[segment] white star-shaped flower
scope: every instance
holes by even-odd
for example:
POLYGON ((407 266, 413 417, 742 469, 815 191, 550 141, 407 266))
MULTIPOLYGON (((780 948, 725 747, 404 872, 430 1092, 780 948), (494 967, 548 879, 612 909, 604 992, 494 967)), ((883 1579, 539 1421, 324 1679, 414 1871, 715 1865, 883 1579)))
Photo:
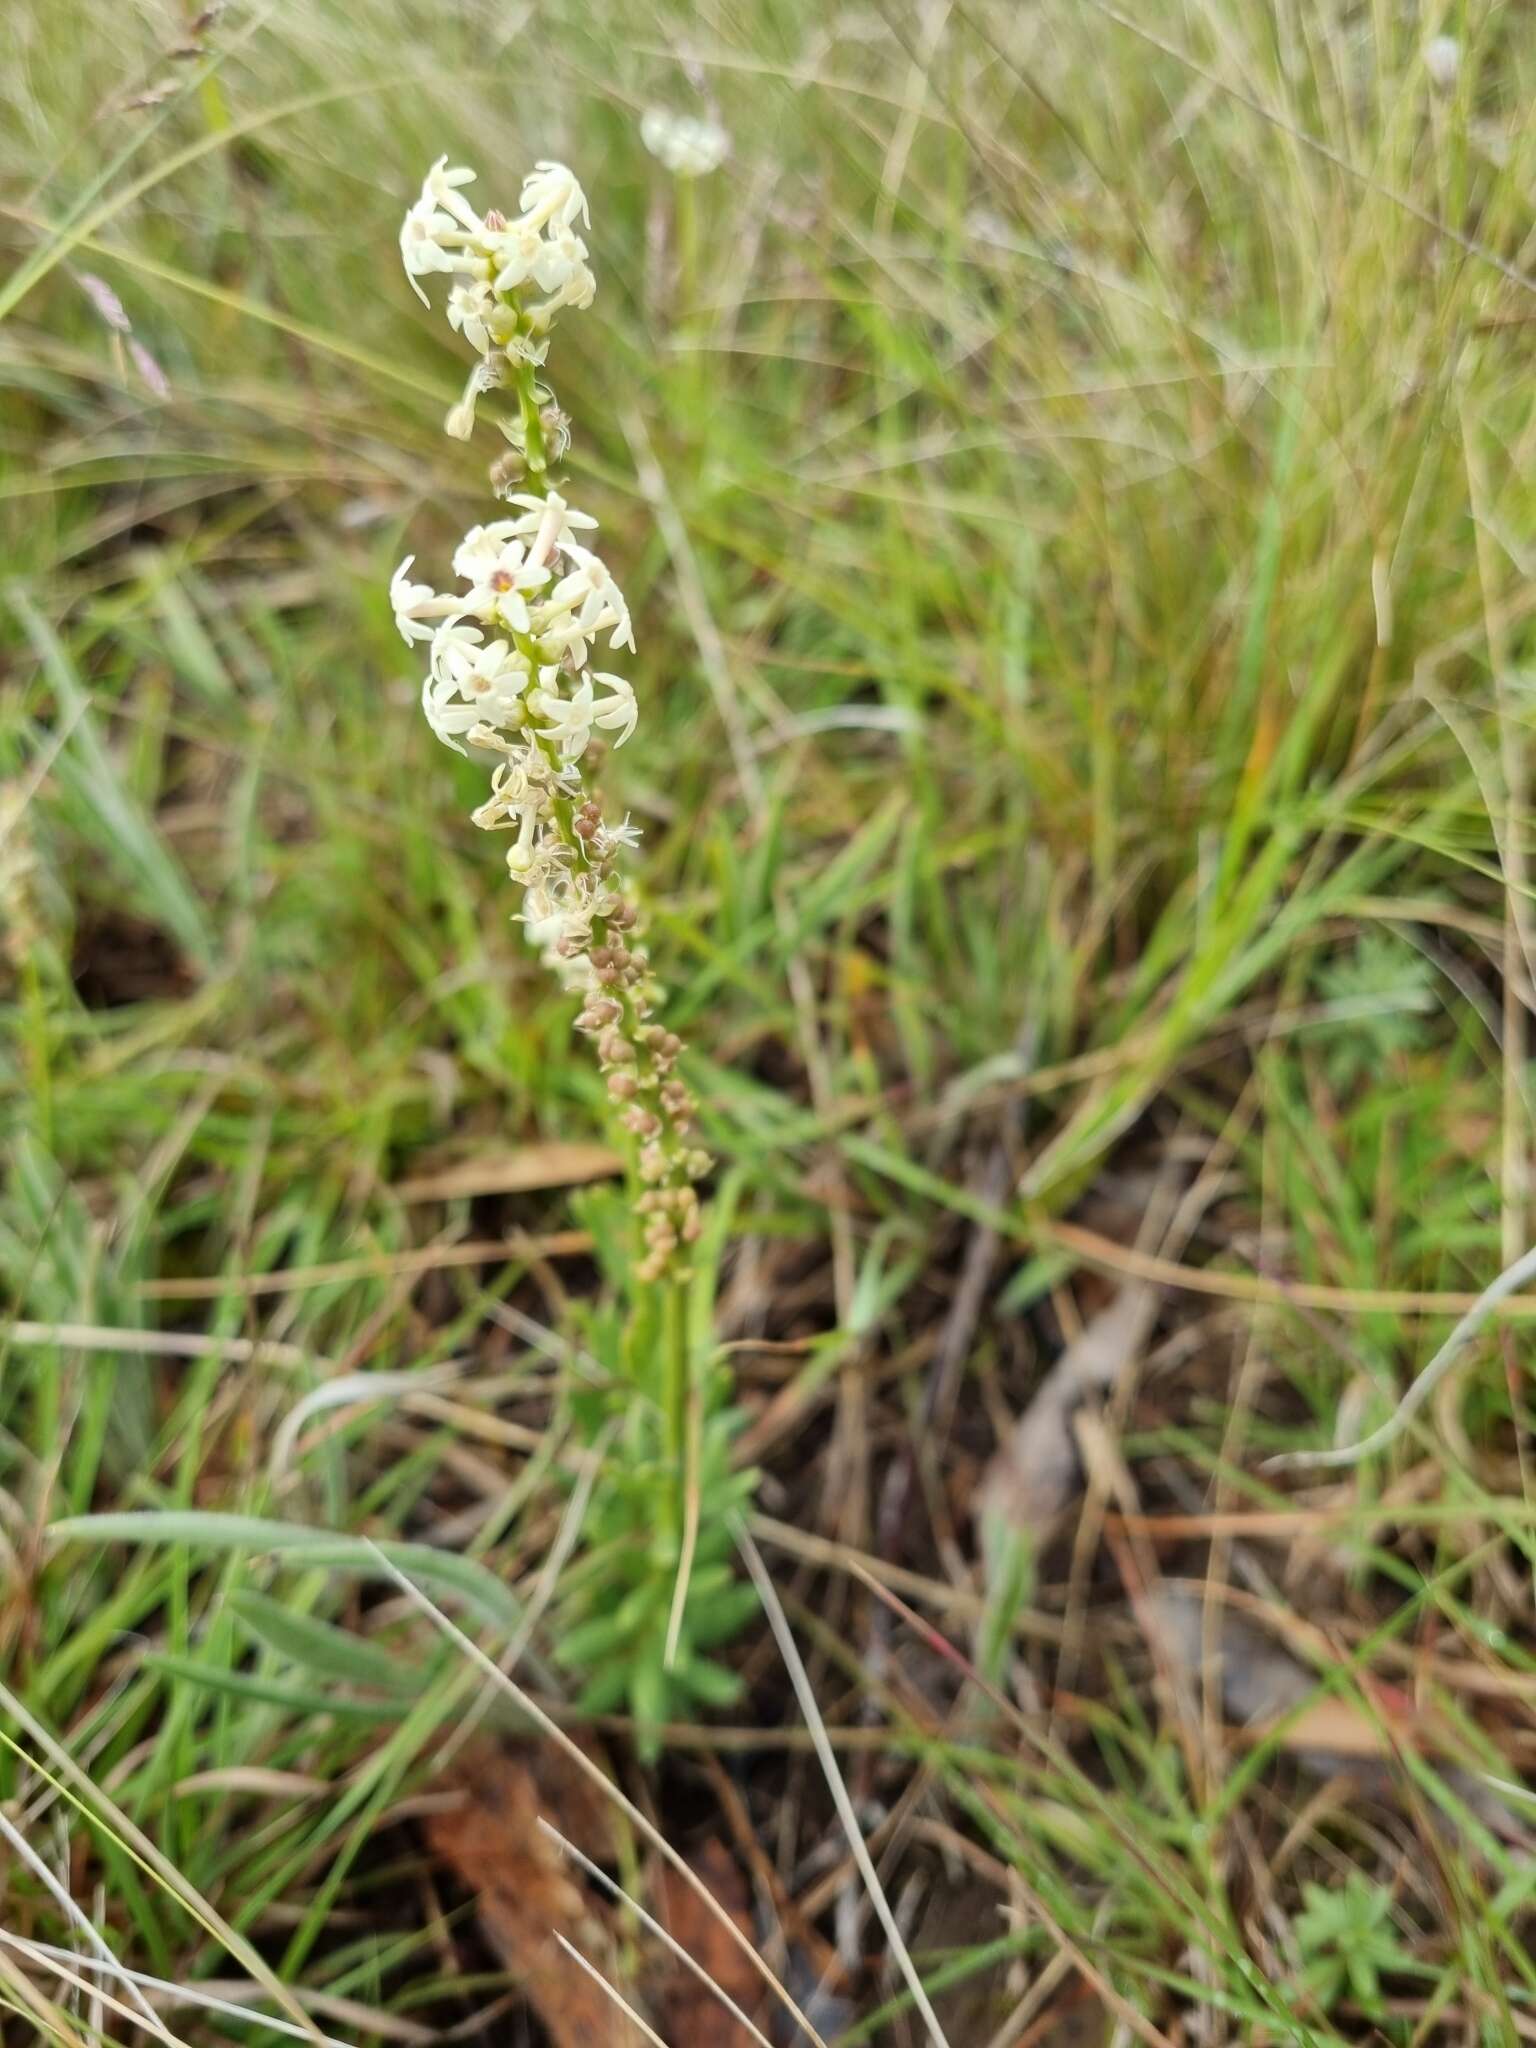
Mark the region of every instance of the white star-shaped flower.
POLYGON ((509 519, 474 525, 464 535, 452 558, 452 567, 454 574, 469 581, 479 581, 489 564, 493 564, 509 540, 519 537, 519 522, 509 519))
POLYGON ((626 679, 610 673, 593 671, 591 680, 606 686, 610 694, 596 701, 592 714, 592 724, 615 733, 615 746, 622 745, 634 732, 638 717, 638 708, 632 686, 626 679))
POLYGON ((483 355, 490 349, 494 342, 493 326, 499 303, 489 286, 481 280, 456 283, 449 291, 446 313, 450 326, 462 334, 471 347, 483 355))
POLYGON ((569 545, 564 552, 577 565, 550 591, 550 607, 571 609, 582 632, 589 637, 612 628, 609 646, 634 649, 633 631, 628 607, 618 586, 600 557, 577 545, 569 545))
POLYGON ((578 218, 589 227, 590 221, 586 198, 579 183, 567 166, 551 160, 539 160, 534 170, 525 177, 520 191, 520 204, 524 220, 537 228, 552 220, 569 229, 578 218))
POLYGON ((544 240, 531 266, 532 280, 545 292, 553 293, 562 291, 585 266, 587 251, 585 243, 567 227, 556 230, 544 240))
POLYGON ((482 723, 498 726, 516 726, 522 722, 522 699, 530 680, 529 666, 505 638, 487 641, 480 628, 455 619, 446 620, 433 635, 429 671, 422 690, 423 709, 436 736, 456 751, 465 751, 456 738, 482 723))
POLYGON ((562 698, 555 689, 545 683, 544 676, 559 673, 547 670, 541 672, 540 686, 529 695, 528 708, 539 721, 542 730, 555 740, 565 760, 574 762, 584 753, 590 741, 595 703, 590 678, 583 677, 570 696, 562 698))
POLYGON ((461 188, 475 181, 476 173, 467 166, 449 167, 446 155, 436 160, 427 175, 423 185, 423 197, 430 196, 438 206, 454 217, 463 228, 472 233, 481 233, 484 224, 480 216, 462 196, 461 188))
MULTIPOLYGON (((482 617, 496 616, 509 630, 528 635, 532 629, 526 593, 539 588, 550 578, 548 568, 530 561, 521 540, 508 536, 493 548, 479 548, 471 558, 463 547, 455 557, 455 571, 471 578, 472 586, 466 600, 467 608, 482 617), (473 566, 460 567, 461 557, 473 566)), ((497 522, 500 527, 511 522, 497 522)))
POLYGON ((595 530, 599 524, 595 518, 570 506, 559 493, 551 490, 542 496, 524 493, 509 494, 507 502, 523 509, 516 520, 504 522, 515 534, 530 541, 530 554, 543 561, 553 549, 566 550, 579 545, 577 532, 595 530))
POLYGON ((393 574, 388 590, 396 625, 407 645, 433 637, 435 626, 426 622, 440 619, 461 609, 459 599, 439 594, 429 584, 412 582, 408 575, 416 557, 412 554, 403 560, 393 574))
POLYGON ((513 293, 529 281, 546 248, 544 239, 538 228, 519 219, 487 236, 488 257, 495 267, 494 286, 498 293, 513 293))
POLYGON ((474 822, 483 829, 498 829, 519 825, 526 810, 531 807, 536 811, 543 807, 543 793, 531 782, 524 761, 508 755, 496 765, 489 797, 471 815, 474 822))
POLYGON ((439 159, 426 176, 418 199, 407 209, 398 238, 404 267, 416 295, 428 304, 427 295, 416 280, 432 273, 461 273, 474 269, 474 259, 463 253, 463 244, 483 232, 483 223, 457 189, 474 178, 473 172, 463 168, 448 169, 446 157, 439 159))
POLYGON ((403 265, 412 288, 423 304, 430 304, 427 294, 417 281, 419 277, 439 272, 452 273, 465 267, 462 259, 445 248, 439 238, 440 231, 453 227, 449 217, 442 214, 430 198, 423 198, 414 203, 405 214, 400 232, 399 243, 403 265))

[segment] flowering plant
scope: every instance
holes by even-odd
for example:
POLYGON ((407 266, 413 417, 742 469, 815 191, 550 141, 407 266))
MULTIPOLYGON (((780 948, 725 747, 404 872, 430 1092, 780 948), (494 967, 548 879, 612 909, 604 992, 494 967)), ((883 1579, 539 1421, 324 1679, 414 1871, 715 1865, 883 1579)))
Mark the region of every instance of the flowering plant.
POLYGON ((623 1469, 597 1490, 588 1545, 599 1570, 573 1574, 577 1588, 562 1649, 570 1662, 607 1667, 588 1689, 589 1704, 609 1705, 628 1692, 644 1729, 662 1720, 671 1694, 713 1703, 729 1694, 730 1675, 697 1654, 735 1628, 753 1597, 730 1580, 725 1510, 750 1489, 750 1476, 730 1473, 732 1418, 720 1398, 723 1375, 696 1366, 701 1315, 690 1312, 690 1289, 709 1281, 696 1183, 712 1164, 692 1133, 696 1101, 676 1070, 682 1042, 655 1018, 659 997, 619 861, 640 839, 628 818, 613 824, 583 778, 596 733, 622 746, 637 726, 636 694, 624 676, 592 665, 594 652, 635 649, 630 609, 592 541, 598 523, 555 490, 548 474, 569 448, 570 425, 541 376, 556 318, 591 305, 596 287, 577 224, 590 224, 585 194, 568 168, 542 160, 523 182, 519 214, 476 213, 463 194, 475 175, 439 159, 401 225, 400 252, 413 289, 429 304, 421 279, 450 277, 445 315, 478 357, 444 430, 468 440, 483 396, 505 389, 516 409, 498 422, 509 446, 491 473, 509 516, 470 528, 452 558, 457 592, 412 580, 413 555, 396 569, 389 592, 401 637, 427 652, 421 705, 443 744, 488 766, 489 793, 471 816, 483 830, 508 833, 507 872, 523 893, 519 919, 582 1003, 575 1025, 591 1039, 628 1160, 629 1200, 641 1242, 611 1259, 631 1312, 597 1347, 615 1370, 610 1396, 579 1410, 592 1438, 621 1447, 623 1469))
POLYGON ((657 106, 646 110, 639 127, 645 149, 678 178, 688 179, 706 176, 719 167, 729 153, 730 139, 723 126, 711 119, 673 113, 657 106))

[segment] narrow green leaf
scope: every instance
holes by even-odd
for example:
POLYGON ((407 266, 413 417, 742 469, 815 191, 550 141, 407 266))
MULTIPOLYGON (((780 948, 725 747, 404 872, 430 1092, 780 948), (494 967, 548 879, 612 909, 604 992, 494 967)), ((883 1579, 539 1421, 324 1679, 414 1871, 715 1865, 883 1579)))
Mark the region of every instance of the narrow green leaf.
POLYGON ((426 1665, 392 1653, 312 1615, 297 1611, 268 1596, 248 1589, 234 1592, 228 1604, 258 1639, 287 1659, 318 1675, 390 1692, 419 1693, 428 1676, 426 1665))
POLYGON ((400 1704, 359 1701, 342 1696, 311 1692, 243 1672, 227 1670, 189 1658, 151 1652, 143 1658, 145 1668, 169 1677, 183 1680, 217 1693, 280 1707, 298 1719, 321 1715, 378 1724, 399 1722, 405 1708, 400 1704))
POLYGON ((333 1568, 370 1577, 386 1577, 385 1560, 412 1579, 454 1592, 487 1623, 510 1632, 517 1628, 522 1606, 505 1585, 475 1560, 419 1543, 340 1535, 308 1527, 233 1514, 187 1510, 141 1510, 97 1514, 58 1521, 46 1531, 50 1542, 83 1541, 159 1545, 178 1544, 215 1551, 286 1552, 307 1565, 333 1568))
POLYGON ((80 831, 95 838, 106 859, 117 866, 136 889, 145 907, 170 931, 195 965, 206 972, 214 960, 214 948, 204 911, 179 864, 170 856, 153 822, 123 782, 112 755, 102 739, 91 710, 90 699, 58 634, 20 591, 9 590, 10 603, 36 653, 70 729, 54 771, 77 802, 80 831))

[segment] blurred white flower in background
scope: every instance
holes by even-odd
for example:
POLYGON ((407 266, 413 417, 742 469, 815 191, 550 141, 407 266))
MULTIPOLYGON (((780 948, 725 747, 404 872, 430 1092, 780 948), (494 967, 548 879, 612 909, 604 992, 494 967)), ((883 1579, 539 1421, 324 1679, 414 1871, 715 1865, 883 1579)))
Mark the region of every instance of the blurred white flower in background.
POLYGON ((1458 40, 1448 35, 1439 35, 1432 39, 1426 47, 1424 55, 1425 67, 1432 85, 1441 92, 1450 92, 1455 86, 1460 68, 1461 50, 1458 40))
POLYGON ((678 114, 655 106, 644 113, 639 127, 644 147, 676 176, 691 178, 706 175, 719 167, 729 153, 731 137, 719 123, 711 119, 678 114))

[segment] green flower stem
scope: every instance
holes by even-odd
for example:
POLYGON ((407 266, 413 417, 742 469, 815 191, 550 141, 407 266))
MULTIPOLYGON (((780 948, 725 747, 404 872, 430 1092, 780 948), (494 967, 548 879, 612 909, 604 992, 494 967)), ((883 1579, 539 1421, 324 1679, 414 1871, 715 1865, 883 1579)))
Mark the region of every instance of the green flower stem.
POLYGON ((674 216, 677 245, 678 309, 679 324, 686 328, 692 325, 693 310, 696 302, 698 262, 698 214, 694 179, 681 177, 674 182, 674 216))
MULTIPOLYGON (((689 1413, 692 1393, 691 1351, 688 1322, 688 1284, 686 1275, 673 1270, 652 1284, 660 1286, 661 1371, 659 1377, 664 1450, 676 1476, 671 1498, 671 1532, 681 1542, 687 1514, 689 1413)), ((621 1032, 633 1049, 637 1069, 648 1071, 660 1083, 651 1047, 641 1033, 642 1018, 630 990, 617 986, 610 994, 622 1007, 621 1032)), ((575 807, 568 797, 555 796, 550 807, 559 837, 577 862, 588 863, 587 845, 575 828, 575 807)), ((668 1184, 688 1185, 688 1175, 679 1155, 685 1149, 684 1138, 661 1109, 657 1087, 658 1110, 663 1116, 668 1150, 674 1157, 668 1184)), ((618 1133, 626 1163, 626 1182, 633 1200, 644 1189, 638 1170, 639 1141, 620 1125, 618 1133)), ((530 720, 527 732, 552 770, 559 769, 560 755, 554 736, 530 720)), ((549 662, 547 652, 531 637, 514 633, 515 644, 536 668, 549 662)), ((592 918, 593 939, 598 946, 607 942, 611 929, 607 919, 592 918)))
POLYGON ((666 1451, 675 1473, 674 1511, 676 1536, 681 1543, 687 1512, 689 1408, 691 1389, 691 1365, 688 1326, 687 1284, 682 1277, 672 1273, 664 1282, 662 1406, 666 1451))
POLYGON ((542 478, 549 466, 541 413, 536 390, 537 380, 535 367, 531 364, 521 364, 518 369, 515 381, 524 440, 524 450, 528 471, 536 478, 542 478))

